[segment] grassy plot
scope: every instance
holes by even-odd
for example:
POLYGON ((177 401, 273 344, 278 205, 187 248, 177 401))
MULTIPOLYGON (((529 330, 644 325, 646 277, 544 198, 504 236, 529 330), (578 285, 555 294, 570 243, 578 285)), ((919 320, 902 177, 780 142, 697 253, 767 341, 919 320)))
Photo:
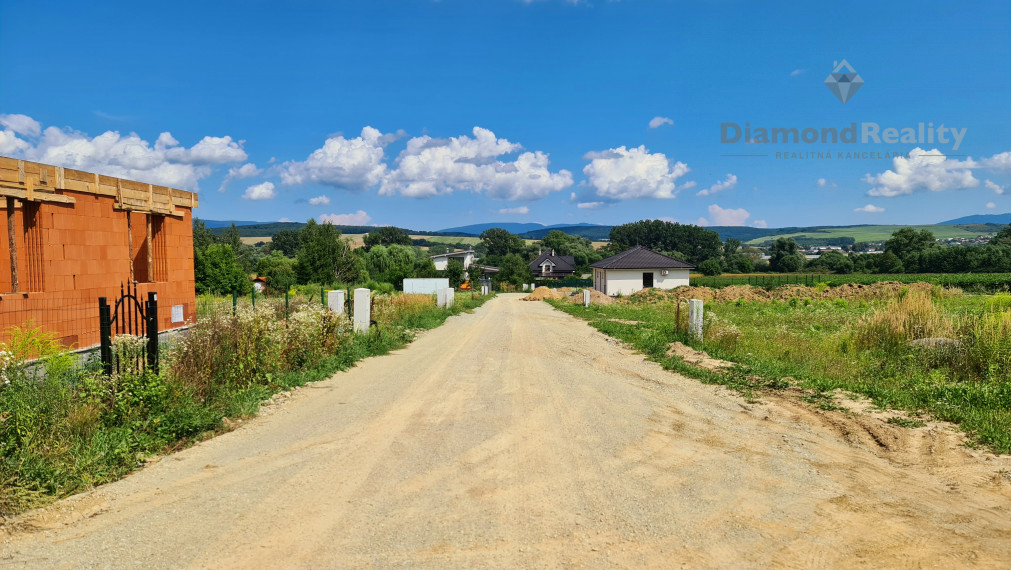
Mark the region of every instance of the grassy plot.
MULTIPOLYGON (((178 449, 227 429, 228 419, 255 416, 261 403, 277 392, 326 378, 364 358, 400 348, 412 340, 417 331, 439 327, 450 315, 471 311, 489 298, 459 293, 452 309, 439 309, 430 295, 383 295, 375 298, 372 317, 377 323, 368 334, 353 334, 349 320, 313 303, 299 304, 285 320, 282 307, 267 304, 241 308, 233 315, 230 306, 214 314, 205 314, 161 359, 161 373, 133 369, 108 377, 101 375, 95 362, 81 370, 53 337, 36 329, 16 330, 11 343, 0 350, 0 518, 22 512, 98 484, 118 479, 141 465, 146 457, 178 449), (44 375, 27 367, 26 359, 38 356, 44 375)), ((113 345, 122 362, 132 362, 143 345, 143 339, 123 335, 113 345)))
POLYGON ((905 227, 911 227, 918 231, 927 230, 933 233, 937 239, 960 238, 973 238, 986 233, 995 233, 995 231, 988 232, 983 228, 974 226, 954 225, 922 225, 912 226, 890 225, 866 225, 862 226, 811 228, 798 232, 770 235, 750 240, 749 244, 758 245, 776 240, 781 237, 794 238, 801 242, 803 237, 825 239, 832 238, 851 237, 857 242, 872 242, 885 241, 892 237, 892 233, 905 227))
POLYGON ((908 274, 827 274, 786 273, 782 274, 744 274, 712 276, 692 275, 692 283, 699 286, 717 288, 735 285, 749 285, 766 288, 772 288, 787 284, 797 284, 811 286, 822 283, 833 287, 848 284, 857 284, 868 285, 881 282, 918 283, 929 283, 946 287, 956 287, 973 292, 990 293, 1011 290, 1011 273, 908 274))
POLYGON ((703 342, 692 339, 684 332, 687 309, 682 300, 682 327, 675 326, 676 302, 669 297, 637 296, 612 305, 588 307, 561 302, 552 302, 559 309, 589 321, 592 326, 637 348, 665 367, 708 382, 724 384, 746 392, 794 385, 813 391, 812 403, 830 407, 829 391, 840 389, 867 396, 881 407, 908 411, 912 415, 924 413, 959 425, 973 440, 1006 454, 1011 448, 1011 296, 970 296, 922 287, 911 291, 903 290, 891 299, 808 299, 707 302, 703 342), (676 356, 668 356, 669 344, 678 341, 739 366, 722 373, 695 368, 676 356), (909 342, 923 338, 943 340, 924 341, 920 347, 909 342))

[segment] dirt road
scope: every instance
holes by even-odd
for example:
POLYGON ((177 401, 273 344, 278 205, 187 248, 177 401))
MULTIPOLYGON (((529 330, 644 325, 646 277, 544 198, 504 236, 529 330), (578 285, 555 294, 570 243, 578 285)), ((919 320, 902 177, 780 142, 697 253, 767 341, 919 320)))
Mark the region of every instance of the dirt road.
POLYGON ((787 398, 771 397, 755 405, 728 391, 674 375, 548 305, 505 294, 471 314, 453 318, 397 354, 368 360, 351 370, 301 390, 237 430, 164 459, 126 479, 63 502, 26 520, 42 528, 1 537, 0 566, 62 568, 105 567, 495 567, 1006 567, 1011 561, 1011 486, 1009 459, 963 449, 953 433, 934 427, 906 431, 876 420, 814 411, 787 398))

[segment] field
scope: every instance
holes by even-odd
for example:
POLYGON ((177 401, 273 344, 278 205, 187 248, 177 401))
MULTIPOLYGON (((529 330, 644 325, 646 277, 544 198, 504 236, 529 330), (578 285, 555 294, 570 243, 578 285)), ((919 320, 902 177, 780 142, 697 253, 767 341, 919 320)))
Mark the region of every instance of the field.
POLYGON ((851 237, 857 242, 875 242, 884 241, 890 238, 893 232, 905 227, 912 227, 917 230, 929 230, 937 239, 960 238, 974 238, 985 233, 995 233, 983 231, 984 226, 938 225, 919 225, 913 226, 891 225, 869 225, 867 226, 835 227, 808 229, 794 233, 786 233, 770 235, 749 240, 747 244, 758 245, 770 242, 781 237, 793 237, 804 236, 821 239, 851 237))
POLYGON ((770 288, 790 284, 798 284, 810 286, 822 283, 832 286, 837 286, 850 283, 867 285, 880 282, 899 282, 908 284, 922 282, 949 287, 958 287, 970 292, 990 293, 1011 290, 1011 273, 964 273, 962 274, 747 274, 712 276, 691 275, 691 284, 699 286, 718 288, 736 285, 749 285, 766 288, 770 288))
POLYGON ((906 286, 884 284, 836 288, 791 286, 771 292, 743 287, 713 291, 698 288, 681 292, 681 322, 675 325, 678 293, 649 291, 602 306, 553 301, 554 306, 585 320, 604 333, 627 342, 665 367, 708 382, 724 384, 759 397, 763 390, 804 389, 809 401, 825 409, 836 409, 847 394, 866 396, 877 406, 905 413, 891 421, 899 426, 916 427, 927 417, 953 422, 961 427, 973 442, 1003 453, 1011 452, 1011 294, 971 295, 926 284, 906 286), (733 368, 719 372, 691 365, 671 348, 676 341, 733 364, 733 368), (687 335, 687 295, 706 298, 704 340, 696 340, 687 335))

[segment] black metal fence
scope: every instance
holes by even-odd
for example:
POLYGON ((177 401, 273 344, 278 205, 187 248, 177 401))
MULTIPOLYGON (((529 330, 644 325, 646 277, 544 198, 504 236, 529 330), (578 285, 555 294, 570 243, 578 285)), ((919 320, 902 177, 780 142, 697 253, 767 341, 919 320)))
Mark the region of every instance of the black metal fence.
POLYGON ((125 289, 121 286, 120 298, 111 306, 105 297, 99 297, 100 358, 102 362, 103 372, 107 375, 112 375, 114 368, 119 374, 128 366, 135 369, 146 367, 157 373, 159 345, 158 332, 158 301, 156 292, 149 292, 147 300, 142 302, 134 285, 132 291, 128 285, 125 289), (147 340, 137 351, 125 346, 114 354, 113 343, 115 337, 126 335, 147 340))

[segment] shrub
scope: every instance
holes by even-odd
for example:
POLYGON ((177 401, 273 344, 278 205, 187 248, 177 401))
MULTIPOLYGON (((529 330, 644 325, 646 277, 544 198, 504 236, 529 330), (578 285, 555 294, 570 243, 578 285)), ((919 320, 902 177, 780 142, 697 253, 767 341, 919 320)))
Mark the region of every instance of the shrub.
POLYGON ((983 314, 980 318, 969 318, 962 328, 961 336, 965 346, 965 352, 968 367, 973 370, 978 377, 987 380, 1011 380, 1011 311, 993 311, 983 314))

